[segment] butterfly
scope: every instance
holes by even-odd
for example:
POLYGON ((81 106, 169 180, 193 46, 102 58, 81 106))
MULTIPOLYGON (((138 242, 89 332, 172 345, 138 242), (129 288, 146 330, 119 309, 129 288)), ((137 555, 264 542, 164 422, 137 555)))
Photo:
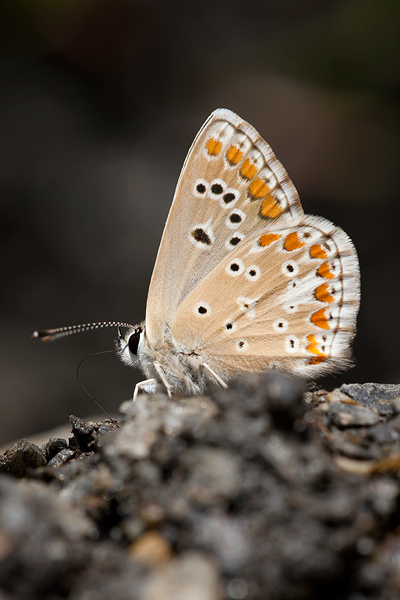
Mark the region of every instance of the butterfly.
POLYGON ((228 109, 216 109, 198 132, 185 160, 162 237, 148 292, 145 321, 135 326, 118 322, 106 322, 34 332, 33 336, 48 340, 79 331, 113 325, 128 327, 124 336, 118 329, 117 354, 125 364, 141 369, 147 378, 136 385, 134 399, 140 390, 149 392, 165 388, 170 398, 174 393, 195 394, 203 392, 208 382, 213 381, 224 387, 236 375, 276 369, 310 380, 352 366, 350 345, 355 335, 360 298, 360 277, 357 253, 351 240, 345 232, 324 218, 304 214, 297 191, 270 147, 252 126, 228 109))

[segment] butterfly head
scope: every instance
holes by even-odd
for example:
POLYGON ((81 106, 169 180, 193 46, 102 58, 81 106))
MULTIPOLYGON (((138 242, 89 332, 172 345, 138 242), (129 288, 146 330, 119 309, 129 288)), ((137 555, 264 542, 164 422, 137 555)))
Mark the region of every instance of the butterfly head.
POLYGON ((129 328, 123 336, 119 327, 118 330, 118 336, 116 342, 116 348, 118 357, 128 366, 136 366, 138 359, 138 355, 143 348, 145 337, 145 333, 144 324, 140 324, 129 328))

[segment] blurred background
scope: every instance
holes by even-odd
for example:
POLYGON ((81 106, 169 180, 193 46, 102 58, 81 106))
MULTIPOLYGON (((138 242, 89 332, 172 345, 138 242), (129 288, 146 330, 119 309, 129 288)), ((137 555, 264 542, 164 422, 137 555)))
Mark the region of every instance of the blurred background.
MULTIPOLYGON (((113 348, 115 329, 77 335, 48 345, 29 339, 34 329, 105 320, 140 322, 144 316, 147 289, 162 230, 185 155, 199 127, 216 107, 230 108, 252 124, 273 148, 300 193, 305 212, 324 216, 342 227, 354 241, 361 259, 362 301, 354 350, 357 361, 355 369, 322 382, 331 387, 347 382, 398 382, 400 378, 399 333, 399 297, 400 221, 399 198, 400 3, 396 0, 217 0, 211 2, 184 0, 20 0, 0 3, 0 78, 1 326, 1 401, 0 444, 64 423, 70 413, 83 417, 98 410, 77 384, 75 373, 79 361, 90 353, 113 348)), ((108 412, 115 412, 120 402, 130 397, 141 374, 124 366, 113 353, 87 359, 80 372, 82 382, 108 412)))

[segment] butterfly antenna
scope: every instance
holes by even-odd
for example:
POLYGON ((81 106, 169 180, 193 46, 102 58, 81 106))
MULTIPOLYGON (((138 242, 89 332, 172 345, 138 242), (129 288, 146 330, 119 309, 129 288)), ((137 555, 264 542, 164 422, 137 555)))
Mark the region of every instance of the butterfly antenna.
MULTIPOLYGON (((118 337, 121 337, 120 327, 124 327, 129 328, 133 327, 131 324, 113 321, 102 321, 104 322, 99 322, 77 325, 55 328, 38 331, 34 331, 31 337, 35 339, 41 339, 42 342, 50 342, 74 334, 87 331, 109 327, 118 327, 118 337)), ((80 380, 79 373, 81 367, 84 361, 93 356, 108 353, 115 353, 115 350, 107 350, 88 355, 78 365, 76 373, 77 379, 79 384, 83 390, 104 413, 110 420, 118 425, 117 421, 107 413, 107 412, 85 387, 80 380)))
POLYGON ((115 350, 106 350, 99 352, 93 353, 89 355, 82 359, 77 368, 76 374, 78 383, 86 394, 90 397, 105 415, 115 424, 120 427, 117 421, 110 415, 90 393, 85 387, 82 383, 79 376, 79 372, 82 365, 84 361, 91 357, 108 353, 115 353, 115 350))
POLYGON ((50 342, 74 334, 86 331, 110 327, 124 327, 129 328, 134 327, 130 324, 121 322, 109 321, 103 321, 105 322, 100 322, 77 325, 56 328, 39 331, 34 331, 31 336, 33 339, 41 339, 42 342, 50 342))

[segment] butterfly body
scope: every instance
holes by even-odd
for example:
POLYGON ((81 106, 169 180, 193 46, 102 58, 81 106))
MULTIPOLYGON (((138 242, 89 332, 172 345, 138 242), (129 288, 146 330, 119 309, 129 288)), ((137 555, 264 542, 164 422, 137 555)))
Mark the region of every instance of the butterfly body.
POLYGON ((145 322, 127 332, 125 339, 130 339, 133 330, 141 329, 139 341, 133 348, 121 337, 117 343, 117 351, 122 361, 129 366, 139 367, 148 379, 140 385, 141 389, 150 393, 166 387, 160 379, 160 367, 170 388, 171 392, 193 395, 203 392, 206 385, 206 379, 201 367, 202 358, 195 348, 191 349, 175 342, 168 331, 165 331, 165 336, 154 345, 150 344, 146 335, 145 322))
POLYGON ((208 380, 223 385, 240 373, 259 372, 275 368, 309 379, 347 368, 352 364, 350 344, 355 334, 355 323, 359 305, 359 269, 356 251, 349 237, 340 229, 325 219, 304 214, 296 189, 269 146, 250 125, 228 110, 215 110, 198 133, 184 164, 164 231, 149 289, 145 323, 138 329, 133 327, 118 342, 118 354, 126 364, 139 367, 149 379, 139 384, 137 389, 153 391, 161 384, 171 394, 177 392, 195 394, 203 391, 208 380))

